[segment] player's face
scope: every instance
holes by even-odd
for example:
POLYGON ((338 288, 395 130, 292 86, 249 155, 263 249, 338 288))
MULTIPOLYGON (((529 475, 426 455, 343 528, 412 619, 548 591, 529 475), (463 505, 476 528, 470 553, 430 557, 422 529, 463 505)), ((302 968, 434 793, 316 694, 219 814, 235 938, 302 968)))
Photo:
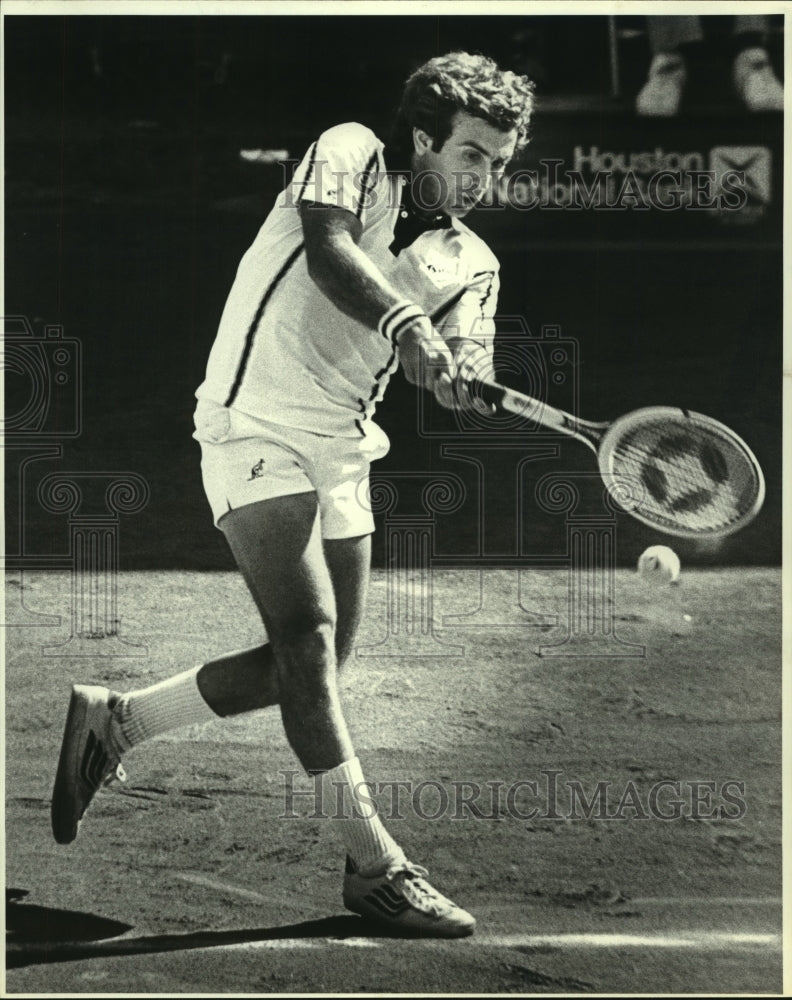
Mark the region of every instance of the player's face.
POLYGON ((416 150, 414 164, 417 172, 424 175, 416 177, 414 196, 418 202, 431 211, 441 211, 451 216, 463 217, 480 201, 488 195, 501 176, 514 153, 517 139, 517 130, 505 132, 479 118, 463 112, 457 112, 452 120, 452 131, 438 152, 434 150, 434 140, 419 130, 415 131, 416 150))

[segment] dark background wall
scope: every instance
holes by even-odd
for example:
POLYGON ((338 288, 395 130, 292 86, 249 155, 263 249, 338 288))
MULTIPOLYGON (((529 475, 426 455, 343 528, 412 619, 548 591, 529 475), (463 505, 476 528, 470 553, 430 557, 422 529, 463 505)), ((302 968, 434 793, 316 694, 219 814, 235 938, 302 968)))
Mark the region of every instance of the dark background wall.
MULTIPOLYGON (((212 528, 200 484, 197 445, 190 439, 193 398, 236 267, 285 179, 282 165, 245 162, 240 149, 284 149, 299 158, 320 129, 343 120, 360 120, 384 134, 406 73, 428 57, 458 47, 484 52, 537 79, 540 99, 526 165, 557 157, 571 170, 577 151, 694 151, 710 164, 715 150, 766 150, 771 163, 741 218, 718 218, 709 213, 520 211, 480 212, 471 221, 502 259, 501 327, 505 344, 519 316, 530 331, 526 351, 546 358, 542 329, 557 326, 578 359, 560 387, 546 379, 550 402, 576 405, 584 418, 608 419, 647 403, 681 404, 721 419, 747 438, 765 468, 769 495, 760 519, 716 550, 674 542, 686 562, 776 563, 780 560, 781 484, 781 116, 744 114, 728 94, 727 18, 706 18, 714 38, 700 55, 689 98, 678 121, 638 121, 630 100, 642 80, 650 53, 642 33, 620 40, 622 97, 612 98, 605 17, 71 17, 5 18, 6 129, 5 314, 19 318, 6 327, 22 356, 56 323, 81 352, 79 383, 75 360, 67 387, 51 385, 45 427, 21 442, 56 440, 79 388, 80 435, 61 440, 62 456, 30 463, 21 475, 24 447, 6 450, 8 550, 12 556, 63 552, 67 543, 65 519, 43 510, 36 496, 39 480, 54 469, 137 472, 151 485, 148 507, 122 523, 121 568, 229 566, 222 537, 212 528)), ((439 553, 477 559, 481 518, 473 465, 440 456, 441 444, 465 442, 448 415, 419 416, 413 391, 397 378, 380 413, 394 446, 377 471, 452 472, 470 492, 459 511, 437 519, 439 553)), ((489 456, 487 496, 485 554, 491 557, 558 552, 564 543, 563 525, 534 508, 531 481, 547 471, 593 471, 592 457, 583 447, 554 439, 560 454, 531 464, 519 528, 514 490, 515 452, 489 456)), ((18 364, 5 364, 8 428, 28 403, 31 377, 18 364)), ((625 516, 619 521, 618 558, 627 564, 659 536, 625 516)), ((528 447, 537 436, 523 430, 506 442, 528 447)), ((782 39, 776 30, 771 39, 772 55, 780 66, 782 39)), ((641 30, 641 17, 619 23, 641 30)), ((513 384, 533 389, 517 371, 513 384)), ((52 343, 40 349, 51 366, 52 343)))

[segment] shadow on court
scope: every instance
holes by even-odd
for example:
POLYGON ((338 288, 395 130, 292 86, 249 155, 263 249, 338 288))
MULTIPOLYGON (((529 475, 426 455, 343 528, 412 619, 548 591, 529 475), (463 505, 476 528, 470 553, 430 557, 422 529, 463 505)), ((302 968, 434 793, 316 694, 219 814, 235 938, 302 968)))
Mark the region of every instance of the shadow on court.
POLYGON ((131 925, 94 914, 60 909, 23 902, 28 890, 7 889, 6 896, 7 956, 6 964, 9 969, 49 963, 222 947, 258 942, 310 938, 410 938, 409 934, 390 932, 362 918, 350 915, 339 915, 268 928, 250 928, 130 937, 120 936, 133 929, 131 925))

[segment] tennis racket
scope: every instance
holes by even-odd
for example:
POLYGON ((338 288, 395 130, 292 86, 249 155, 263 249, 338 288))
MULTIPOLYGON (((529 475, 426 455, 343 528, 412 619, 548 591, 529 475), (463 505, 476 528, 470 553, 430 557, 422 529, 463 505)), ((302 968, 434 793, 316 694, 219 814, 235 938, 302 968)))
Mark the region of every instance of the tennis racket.
POLYGON ((764 475, 754 454, 738 435, 718 421, 692 411, 671 407, 647 407, 629 413, 610 423, 585 421, 533 398, 489 380, 472 379, 471 394, 499 410, 517 414, 533 422, 568 435, 588 445, 596 455, 603 480, 617 504, 626 495, 634 499, 625 509, 640 521, 669 534, 691 538, 714 538, 728 535, 747 525, 760 511, 765 495, 764 475))

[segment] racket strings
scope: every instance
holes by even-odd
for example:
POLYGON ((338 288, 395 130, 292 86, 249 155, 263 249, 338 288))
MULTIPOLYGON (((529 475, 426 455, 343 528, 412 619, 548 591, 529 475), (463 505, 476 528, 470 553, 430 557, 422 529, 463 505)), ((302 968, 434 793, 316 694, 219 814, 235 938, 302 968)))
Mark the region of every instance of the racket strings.
POLYGON ((681 416, 676 421, 666 417, 640 421, 628 427, 612 445, 610 471, 616 478, 623 477, 628 488, 640 486, 641 497, 638 514, 662 527, 675 527, 698 533, 716 532, 740 521, 751 510, 759 495, 760 485, 753 463, 735 441, 706 424, 681 416))
MULTIPOLYGON (((702 478, 697 469, 680 464, 673 473, 674 481, 679 485, 683 485, 691 489, 702 485, 702 478)), ((619 450, 620 458, 624 461, 630 461, 643 468, 647 462, 654 461, 656 457, 651 450, 628 446, 619 450)))
MULTIPOLYGON (((699 487, 708 487, 711 483, 702 476, 700 469, 691 462, 684 463, 677 458, 678 464, 675 469, 671 465, 672 460, 668 463, 674 483, 679 487, 685 487, 692 489, 699 487)), ((657 456, 649 449, 629 446, 619 449, 620 459, 625 462, 630 461, 643 470, 648 462, 655 462, 657 456)), ((666 463, 662 463, 664 468, 666 463)))

